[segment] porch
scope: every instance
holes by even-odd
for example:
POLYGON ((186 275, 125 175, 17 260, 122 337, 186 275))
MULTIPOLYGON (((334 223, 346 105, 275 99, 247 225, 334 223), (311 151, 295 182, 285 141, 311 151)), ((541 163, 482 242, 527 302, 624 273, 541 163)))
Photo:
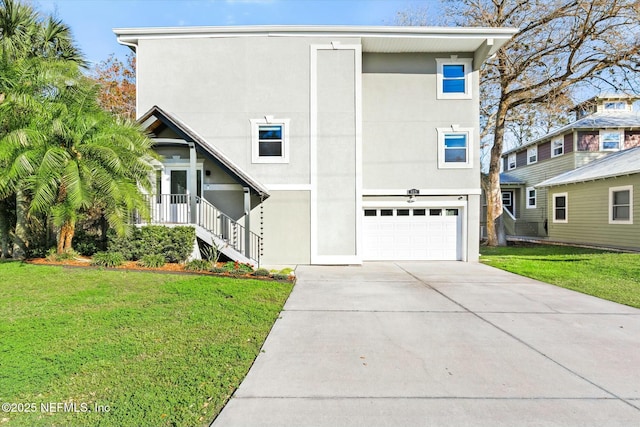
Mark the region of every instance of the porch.
POLYGON ((137 215, 134 219, 135 225, 164 225, 168 226, 185 225, 195 226, 197 237, 233 260, 255 266, 259 266, 262 249, 262 238, 248 229, 248 212, 245 216, 247 220, 244 226, 201 197, 187 194, 158 194, 149 197, 149 215, 147 220, 141 215, 137 215))

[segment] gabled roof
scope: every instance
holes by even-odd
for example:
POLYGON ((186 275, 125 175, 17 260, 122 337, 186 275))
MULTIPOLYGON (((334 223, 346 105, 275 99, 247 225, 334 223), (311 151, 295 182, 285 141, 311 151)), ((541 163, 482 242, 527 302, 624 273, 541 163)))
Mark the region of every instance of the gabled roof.
POLYGON ((640 129, 640 112, 599 112, 584 117, 565 126, 559 128, 541 137, 515 148, 503 152, 502 156, 522 150, 524 148, 544 142, 553 138, 574 130, 618 129, 622 129, 635 128, 640 129))
POLYGON ((613 153, 579 168, 559 175, 544 181, 536 185, 536 187, 548 187, 615 177, 640 173, 640 147, 633 148, 613 153))
POLYGON ((344 37, 360 38, 363 52, 397 53, 402 52, 467 52, 478 53, 476 58, 480 63, 500 49, 519 30, 515 28, 459 27, 382 26, 211 26, 205 27, 114 28, 119 43, 135 48, 141 39, 184 38, 247 37, 263 36, 274 37, 309 37, 333 39, 344 37))
POLYGON ((163 110, 159 106, 154 106, 141 117, 137 121, 148 129, 157 124, 158 121, 169 127, 171 129, 187 142, 192 142, 196 145, 196 149, 209 157, 219 166, 242 185, 250 188, 252 192, 265 198, 269 197, 268 190, 261 184, 236 165, 221 152, 187 125, 175 116, 163 110))
POLYGON ((499 177, 500 183, 501 184, 502 184, 509 185, 507 184, 516 185, 524 185, 526 182, 523 180, 506 173, 500 173, 499 177))

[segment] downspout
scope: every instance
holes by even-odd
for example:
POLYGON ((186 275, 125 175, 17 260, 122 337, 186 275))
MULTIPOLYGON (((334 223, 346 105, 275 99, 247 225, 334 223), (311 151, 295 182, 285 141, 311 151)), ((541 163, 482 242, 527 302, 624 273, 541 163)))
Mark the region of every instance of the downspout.
POLYGON ((251 259, 251 233, 250 222, 251 202, 251 198, 250 191, 249 187, 243 187, 244 199, 244 226, 245 230, 244 235, 244 246, 245 252, 244 254, 246 258, 251 259))

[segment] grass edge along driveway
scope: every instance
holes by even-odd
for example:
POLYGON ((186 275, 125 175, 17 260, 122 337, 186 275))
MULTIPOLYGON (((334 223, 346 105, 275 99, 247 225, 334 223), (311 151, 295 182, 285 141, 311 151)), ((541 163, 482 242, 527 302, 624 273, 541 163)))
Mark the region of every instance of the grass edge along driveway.
POLYGON ((291 283, 198 276, 74 269, 7 262, 0 265, 0 403, 4 403, 0 418, 0 426, 186 426, 209 425, 248 371, 292 289, 291 283))
POLYGON ((620 253, 594 249, 566 246, 542 245, 517 245, 505 247, 481 247, 480 262, 501 269, 548 283, 633 307, 640 308, 640 253, 620 253))

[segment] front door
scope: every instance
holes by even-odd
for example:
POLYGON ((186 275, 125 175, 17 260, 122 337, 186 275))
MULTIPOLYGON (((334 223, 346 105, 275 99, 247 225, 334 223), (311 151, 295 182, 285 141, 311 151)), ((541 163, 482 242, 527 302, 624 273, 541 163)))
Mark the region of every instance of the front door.
MULTIPOLYGON (((188 182, 189 176, 189 170, 186 168, 167 168, 165 172, 165 182, 162 190, 162 210, 164 214, 164 220, 171 223, 190 223, 189 208, 188 182)), ((197 181, 196 185, 197 191, 197 196, 201 196, 202 182, 202 174, 200 168, 197 171, 197 181)))
POLYGON ((509 211, 514 218, 516 213, 515 211, 514 194, 515 193, 511 190, 507 191, 503 191, 502 194, 502 200, 503 208, 509 211))

